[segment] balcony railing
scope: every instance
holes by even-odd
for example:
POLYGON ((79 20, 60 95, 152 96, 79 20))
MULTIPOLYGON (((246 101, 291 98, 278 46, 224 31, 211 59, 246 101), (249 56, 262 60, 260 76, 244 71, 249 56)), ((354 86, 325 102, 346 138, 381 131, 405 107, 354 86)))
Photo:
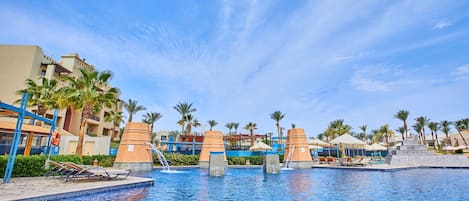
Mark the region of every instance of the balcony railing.
POLYGON ((91 115, 87 118, 90 119, 100 122, 98 121, 100 121, 100 117, 99 117, 95 115, 91 115))

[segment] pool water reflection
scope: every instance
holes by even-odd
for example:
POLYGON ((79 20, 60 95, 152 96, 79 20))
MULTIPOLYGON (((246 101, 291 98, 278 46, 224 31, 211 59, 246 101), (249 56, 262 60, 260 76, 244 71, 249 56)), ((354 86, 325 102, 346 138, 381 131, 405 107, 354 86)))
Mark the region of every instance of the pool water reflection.
POLYGON ((151 187, 132 189, 98 194, 71 199, 72 200, 208 200, 465 200, 469 198, 469 169, 442 169, 420 168, 391 172, 350 170, 328 169, 313 169, 289 171, 283 171, 277 175, 269 175, 263 174, 262 169, 228 169, 226 175, 222 177, 209 177, 206 169, 184 169, 182 174, 168 174, 156 170, 139 176, 155 178, 155 186, 151 187))

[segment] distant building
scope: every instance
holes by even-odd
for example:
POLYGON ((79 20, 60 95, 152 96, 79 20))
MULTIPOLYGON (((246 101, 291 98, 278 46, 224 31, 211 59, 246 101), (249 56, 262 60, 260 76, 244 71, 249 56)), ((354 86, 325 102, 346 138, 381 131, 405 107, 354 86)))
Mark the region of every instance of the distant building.
MULTIPOLYGON (((38 78, 43 77, 50 79, 57 79, 62 76, 69 75, 76 77, 80 76, 80 69, 84 68, 94 70, 94 66, 88 63, 76 53, 61 56, 60 60, 56 61, 51 57, 43 53, 42 49, 38 46, 0 45, 0 64, 1 68, 0 79, 0 101, 9 104, 14 104, 15 101, 22 98, 15 92, 25 88, 25 79, 31 79, 38 83, 38 78)), ((122 103, 116 108, 106 108, 95 114, 92 114, 88 119, 85 129, 85 133, 89 136, 118 136, 120 122, 105 122, 105 117, 113 110, 122 111, 122 103)), ((79 134, 82 115, 81 111, 76 111, 70 108, 59 111, 57 123, 57 127, 60 133, 64 135, 77 135, 79 134)), ((74 153, 76 146, 76 140, 71 140, 64 153, 74 153)), ((0 121, 15 122, 15 118, 0 117, 0 121)), ((87 145, 85 140, 85 154, 87 148, 98 147, 94 143, 87 145)), ((52 118, 54 111, 47 111, 45 117, 52 118)), ((4 138, 8 138, 7 135, 0 135, 0 141, 4 138)), ((37 108, 28 108, 28 110, 37 111, 37 108)), ((59 85, 63 86, 66 82, 60 82, 59 85)), ((91 154, 94 151, 87 151, 91 154)))

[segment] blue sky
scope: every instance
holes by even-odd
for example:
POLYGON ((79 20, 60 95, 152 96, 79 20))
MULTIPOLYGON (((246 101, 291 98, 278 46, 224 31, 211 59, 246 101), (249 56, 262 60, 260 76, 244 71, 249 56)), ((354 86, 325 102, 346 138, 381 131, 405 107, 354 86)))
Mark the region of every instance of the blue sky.
MULTIPOLYGON (((75 52, 99 69, 114 71, 113 85, 122 89, 122 99, 136 99, 150 111, 161 112, 164 117, 155 125, 157 130, 180 130, 176 123, 181 116, 172 108, 180 101, 191 101, 197 109, 195 116, 204 123, 211 118, 221 123, 215 128, 226 131, 224 124, 233 121, 245 124, 251 121, 258 123, 259 133, 275 132, 275 124, 269 117, 273 111, 279 110, 287 114, 281 124, 288 128, 292 122, 305 129, 308 136, 315 136, 323 131, 331 120, 343 119, 358 132, 358 126, 365 124, 371 129, 387 123, 394 129, 402 124, 392 116, 400 109, 410 110, 411 125, 416 116, 427 116, 436 121, 458 119, 469 116, 469 1, 430 1, 424 0, 402 1, 162 1, 2 1, 0 8, 0 44, 25 44, 41 46, 46 54, 58 59, 63 54, 75 52)), ((135 115, 140 119, 142 112, 135 115)))

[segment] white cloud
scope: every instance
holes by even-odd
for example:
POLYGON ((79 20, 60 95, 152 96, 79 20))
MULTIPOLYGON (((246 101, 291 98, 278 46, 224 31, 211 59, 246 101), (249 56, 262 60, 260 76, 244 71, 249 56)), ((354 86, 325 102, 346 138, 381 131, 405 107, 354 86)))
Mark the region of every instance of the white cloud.
POLYGON ((441 20, 441 21, 436 22, 433 26, 433 29, 443 29, 448 27, 452 25, 450 22, 441 20))
POLYGON ((464 80, 469 79, 469 64, 465 64, 467 65, 460 66, 455 69, 452 73, 456 78, 458 80, 464 80))

